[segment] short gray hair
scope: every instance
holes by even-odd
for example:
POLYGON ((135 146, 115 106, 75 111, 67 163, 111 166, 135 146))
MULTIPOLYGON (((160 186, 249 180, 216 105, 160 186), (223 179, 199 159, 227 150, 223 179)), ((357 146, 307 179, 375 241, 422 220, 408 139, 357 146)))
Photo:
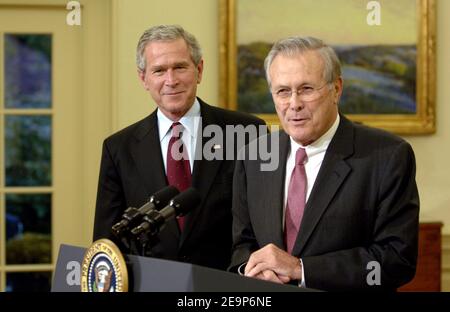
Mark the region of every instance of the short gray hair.
POLYGON ((145 31, 141 36, 138 43, 137 47, 136 56, 136 65, 140 71, 145 71, 146 67, 146 60, 144 56, 145 49, 147 45, 151 42, 158 41, 171 41, 176 40, 180 38, 184 39, 190 51, 192 61, 193 61, 196 66, 198 65, 202 58, 202 52, 199 44, 195 37, 191 34, 178 25, 159 25, 150 28, 145 31))
POLYGON ((322 40, 312 37, 298 37, 291 37, 280 40, 274 44, 266 58, 264 64, 266 74, 266 78, 270 88, 271 84, 269 73, 269 69, 273 61, 277 55, 282 54, 288 56, 292 56, 298 53, 303 53, 307 51, 318 51, 324 61, 325 65, 323 77, 327 83, 334 82, 337 78, 341 76, 341 64, 334 50, 329 46, 325 44, 322 40))

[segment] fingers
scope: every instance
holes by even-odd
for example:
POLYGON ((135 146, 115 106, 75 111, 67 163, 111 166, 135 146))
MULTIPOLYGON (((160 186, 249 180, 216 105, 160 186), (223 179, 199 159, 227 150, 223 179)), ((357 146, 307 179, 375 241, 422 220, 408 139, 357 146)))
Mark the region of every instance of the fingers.
POLYGON ((278 278, 281 282, 285 284, 290 282, 291 280, 292 279, 287 276, 283 275, 277 275, 278 278))
POLYGON ((287 283, 291 280, 288 276, 280 275, 276 274, 273 270, 266 268, 268 267, 266 263, 259 263, 256 265, 245 274, 245 276, 250 277, 256 278, 268 281, 270 281, 283 284, 287 283))
POLYGON ((248 273, 254 269, 256 265, 258 265, 260 262, 257 255, 258 253, 258 251, 252 253, 245 267, 244 271, 244 275, 248 275, 248 273))
POLYGON ((256 277, 263 272, 267 270, 274 272, 280 281, 287 283, 291 280, 300 280, 302 268, 299 259, 287 253, 283 250, 272 244, 269 244, 251 254, 248 262, 245 268, 245 276, 256 277))
POLYGON ((245 276, 252 277, 254 277, 258 275, 264 271, 267 270, 267 264, 266 264, 262 262, 257 264, 246 273, 245 272, 245 276))
POLYGON ((284 283, 273 271, 269 270, 265 270, 254 276, 254 278, 277 283, 282 284, 284 283))
POLYGON ((276 249, 278 249, 275 245, 271 244, 269 244, 264 247, 252 253, 245 268, 245 275, 246 275, 257 265, 264 262, 268 262, 266 261, 271 259, 276 249))
POLYGON ((251 277, 252 277, 265 280, 272 281, 279 283, 286 283, 290 282, 291 278, 285 275, 280 275, 273 271, 274 270, 266 269, 267 266, 263 264, 259 264, 249 271, 250 272, 244 276, 251 277))

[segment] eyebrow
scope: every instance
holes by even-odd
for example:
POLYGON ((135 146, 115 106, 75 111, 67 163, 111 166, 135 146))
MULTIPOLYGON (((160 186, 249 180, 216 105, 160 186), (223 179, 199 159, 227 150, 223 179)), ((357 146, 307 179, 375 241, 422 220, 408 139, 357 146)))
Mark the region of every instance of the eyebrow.
MULTIPOLYGON (((291 87, 287 85, 281 84, 277 86, 274 86, 274 89, 281 89, 285 88, 287 89, 291 89, 291 87)), ((301 88, 306 86, 310 86, 314 85, 313 83, 309 82, 305 82, 301 84, 296 88, 301 88)))
POLYGON ((185 66, 189 66, 189 63, 185 61, 180 61, 182 62, 176 62, 172 64, 168 65, 164 64, 165 65, 154 65, 150 67, 150 70, 153 71, 163 69, 174 67, 185 66))

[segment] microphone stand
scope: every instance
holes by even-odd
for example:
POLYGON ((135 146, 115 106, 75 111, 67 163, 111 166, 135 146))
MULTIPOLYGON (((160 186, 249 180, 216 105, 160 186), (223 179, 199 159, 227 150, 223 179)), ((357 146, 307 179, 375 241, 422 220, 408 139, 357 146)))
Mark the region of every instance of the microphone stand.
POLYGON ((122 252, 124 254, 132 254, 139 255, 138 243, 135 238, 129 235, 116 235, 117 238, 119 238, 119 244, 120 242, 119 248, 122 252))
MULTIPOLYGON (((120 248, 123 253, 127 253, 141 256, 145 256, 150 257, 153 255, 151 251, 151 247, 155 246, 159 241, 158 232, 143 231, 137 235, 129 233, 129 232, 124 230, 127 228, 123 228, 118 231, 114 233, 116 237, 120 239, 120 241, 122 248, 120 248)), ((150 211, 145 215, 155 216, 159 216, 157 220, 162 220, 157 211, 150 211)))
POLYGON ((137 241, 141 242, 140 243, 141 250, 140 251, 140 255, 146 257, 153 257, 154 255, 152 251, 152 247, 154 247, 158 242, 159 244, 159 239, 157 235, 149 235, 149 233, 142 233, 137 237, 137 241))

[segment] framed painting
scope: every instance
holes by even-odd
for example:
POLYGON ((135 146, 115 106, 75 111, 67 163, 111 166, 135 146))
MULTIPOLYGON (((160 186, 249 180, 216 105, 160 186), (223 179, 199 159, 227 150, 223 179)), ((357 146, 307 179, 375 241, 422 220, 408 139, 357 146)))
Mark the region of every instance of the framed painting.
POLYGON ((358 0, 220 0, 220 105, 227 108, 255 114, 263 118, 269 124, 279 124, 265 76, 263 62, 273 43, 282 38, 297 35, 318 37, 334 48, 341 61, 344 83, 344 91, 339 105, 341 112, 354 121, 380 128, 399 134, 429 134, 435 132, 436 13, 435 0, 382 0, 376 1, 358 0))

